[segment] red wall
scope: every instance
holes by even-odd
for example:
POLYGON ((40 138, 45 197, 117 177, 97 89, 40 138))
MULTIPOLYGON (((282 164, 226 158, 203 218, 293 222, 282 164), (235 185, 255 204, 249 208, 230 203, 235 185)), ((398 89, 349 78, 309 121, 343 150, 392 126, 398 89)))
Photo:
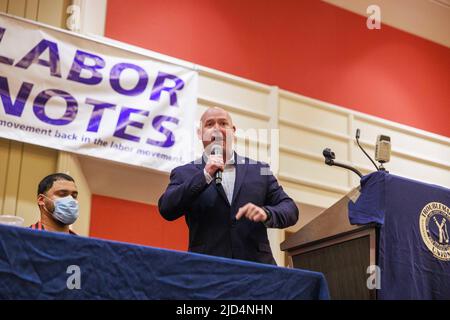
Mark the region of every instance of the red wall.
POLYGON ((287 0, 273 1, 251 0, 136 0, 132 1, 108 0, 106 36, 240 76, 273 85, 308 96, 387 119, 450 137, 450 49, 390 27, 383 25, 381 30, 367 30, 365 18, 317 0, 287 0))
POLYGON ((187 250, 188 242, 188 232, 185 220, 181 218, 173 222, 168 222, 161 217, 156 206, 97 195, 93 195, 91 205, 90 236, 106 239, 121 241, 158 247, 180 250, 187 250))

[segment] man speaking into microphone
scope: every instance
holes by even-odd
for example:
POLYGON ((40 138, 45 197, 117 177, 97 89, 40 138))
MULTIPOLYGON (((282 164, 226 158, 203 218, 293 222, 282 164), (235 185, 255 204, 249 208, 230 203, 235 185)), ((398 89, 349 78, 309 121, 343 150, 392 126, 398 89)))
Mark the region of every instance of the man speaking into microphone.
POLYGON ((267 235, 267 228, 285 228, 295 224, 298 219, 298 209, 294 202, 283 190, 269 170, 267 165, 236 154, 233 147, 236 129, 229 114, 221 108, 216 107, 206 110, 201 118, 201 125, 198 131, 198 135, 204 145, 204 152, 202 158, 172 170, 168 187, 158 202, 160 214, 166 219, 171 221, 184 216, 189 229, 189 251, 198 253, 270 264, 276 264, 272 254, 267 235))

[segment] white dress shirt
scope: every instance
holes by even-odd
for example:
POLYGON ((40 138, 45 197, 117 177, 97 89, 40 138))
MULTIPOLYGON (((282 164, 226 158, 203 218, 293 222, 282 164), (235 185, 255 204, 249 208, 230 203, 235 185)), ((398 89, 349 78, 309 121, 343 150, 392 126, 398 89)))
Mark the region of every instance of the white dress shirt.
MULTIPOLYGON (((225 165, 224 170, 222 174, 222 186, 224 190, 228 200, 231 205, 232 201, 233 195, 236 175, 236 169, 234 161, 234 151, 231 156, 227 161, 225 165)), ((214 180, 204 168, 204 173, 206 180, 207 183, 209 184, 214 180)))

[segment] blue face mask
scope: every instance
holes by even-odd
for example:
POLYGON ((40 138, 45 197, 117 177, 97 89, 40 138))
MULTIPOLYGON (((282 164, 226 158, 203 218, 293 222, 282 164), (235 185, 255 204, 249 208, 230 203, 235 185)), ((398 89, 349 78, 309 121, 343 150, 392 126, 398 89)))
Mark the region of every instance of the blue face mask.
POLYGON ((74 223, 77 219, 79 215, 79 210, 78 201, 71 196, 68 196, 54 200, 53 199, 54 207, 54 211, 51 213, 53 217, 62 223, 66 225, 70 225, 74 223))

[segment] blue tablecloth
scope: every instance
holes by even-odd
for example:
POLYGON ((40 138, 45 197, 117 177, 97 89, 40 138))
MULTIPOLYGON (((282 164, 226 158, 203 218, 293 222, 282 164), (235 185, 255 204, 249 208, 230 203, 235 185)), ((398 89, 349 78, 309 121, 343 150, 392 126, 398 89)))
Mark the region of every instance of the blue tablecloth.
POLYGON ((7 299, 231 299, 242 300, 309 299, 329 299, 329 293, 323 274, 304 270, 283 268, 269 265, 156 248, 28 229, 0 225, 0 299, 7 299))
POLYGON ((380 227, 378 249, 378 265, 381 271, 381 287, 377 294, 380 299, 450 299, 450 243, 449 239, 450 225, 450 190, 446 188, 416 181, 381 172, 376 172, 361 178, 361 194, 355 203, 349 202, 349 219, 352 224, 377 223, 380 227))

